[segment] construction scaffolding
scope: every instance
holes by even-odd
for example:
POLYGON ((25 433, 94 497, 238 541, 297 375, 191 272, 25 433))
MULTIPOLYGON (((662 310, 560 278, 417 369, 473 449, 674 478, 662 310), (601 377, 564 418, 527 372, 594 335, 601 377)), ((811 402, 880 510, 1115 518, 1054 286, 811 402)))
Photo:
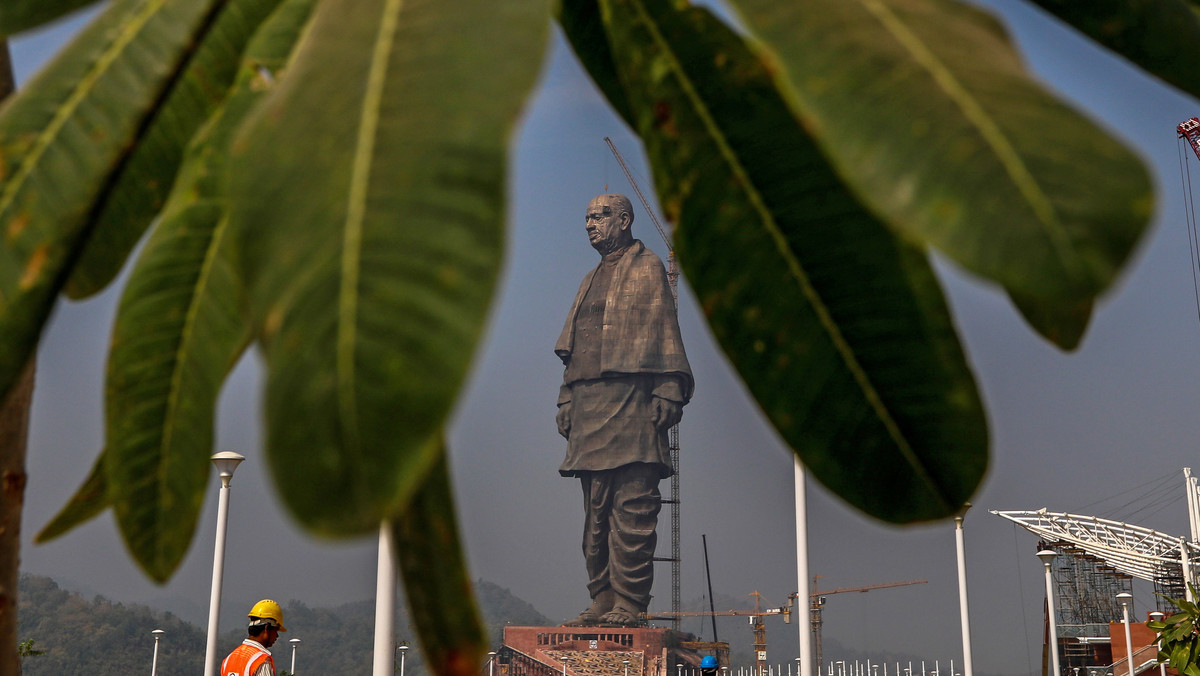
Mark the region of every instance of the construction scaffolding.
POLYGON ((1116 598, 1118 593, 1132 593, 1132 577, 1115 569, 1104 561, 1067 542, 1048 542, 1043 540, 1038 542, 1038 550, 1049 549, 1058 553, 1051 564, 1055 590, 1055 607, 1057 624, 1064 628, 1070 625, 1106 624, 1121 618, 1121 607, 1116 598))
POLYGON ((1169 616, 1179 610, 1167 599, 1180 599, 1186 597, 1186 589, 1181 562, 1162 562, 1157 565, 1154 572, 1153 582, 1156 601, 1156 610, 1169 616))

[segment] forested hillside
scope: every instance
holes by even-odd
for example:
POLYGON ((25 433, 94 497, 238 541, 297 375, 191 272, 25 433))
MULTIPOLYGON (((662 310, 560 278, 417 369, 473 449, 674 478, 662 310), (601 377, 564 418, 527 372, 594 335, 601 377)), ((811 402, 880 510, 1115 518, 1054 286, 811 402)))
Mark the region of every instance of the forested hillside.
POLYGON ((160 644, 158 673, 167 676, 202 670, 205 645, 204 631, 168 613, 161 613, 141 605, 126 605, 98 596, 90 600, 62 589, 50 578, 22 574, 19 586, 19 640, 34 640, 33 648, 45 654, 24 658, 23 671, 25 676, 71 676, 148 673, 153 651, 152 629, 162 628, 169 639, 160 644))
MULTIPOLYGON (((127 605, 98 596, 90 600, 60 588, 52 579, 25 574, 20 579, 20 640, 34 640, 33 648, 46 654, 24 658, 23 676, 126 676, 132 673, 149 673, 153 650, 152 629, 162 628, 166 633, 159 647, 158 676, 182 676, 202 671, 205 645, 204 629, 181 620, 172 614, 137 605, 127 605)), ((277 669, 290 668, 289 638, 301 638, 296 667, 299 676, 338 675, 370 675, 374 616, 374 601, 361 601, 330 608, 310 608, 298 600, 283 604, 288 631, 274 647, 277 669)), ((492 639, 497 645, 503 625, 542 625, 550 622, 529 604, 490 582, 478 581, 475 589, 492 639)), ((224 655, 246 636, 242 627, 223 632, 219 650, 224 655)), ((418 649, 410 650, 406 662, 406 676, 423 676, 425 671, 418 649)), ((400 638, 415 642, 402 602, 396 626, 400 638)))

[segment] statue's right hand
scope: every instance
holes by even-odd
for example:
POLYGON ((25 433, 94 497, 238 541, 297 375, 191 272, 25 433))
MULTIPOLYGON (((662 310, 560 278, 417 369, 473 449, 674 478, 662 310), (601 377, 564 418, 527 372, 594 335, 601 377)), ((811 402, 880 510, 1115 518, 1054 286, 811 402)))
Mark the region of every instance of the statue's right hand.
POLYGON ((567 402, 558 407, 556 418, 557 425, 559 434, 565 438, 569 438, 569 434, 571 426, 570 419, 571 402, 567 402))

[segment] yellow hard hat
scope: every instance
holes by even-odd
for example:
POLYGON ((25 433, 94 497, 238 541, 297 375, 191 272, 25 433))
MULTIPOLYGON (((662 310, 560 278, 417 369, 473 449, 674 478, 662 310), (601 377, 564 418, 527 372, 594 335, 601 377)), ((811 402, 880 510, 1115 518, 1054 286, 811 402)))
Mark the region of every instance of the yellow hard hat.
POLYGON ((285 632, 287 631, 283 624, 283 615, 281 607, 275 600, 265 599, 256 603, 248 613, 248 617, 252 620, 251 625, 256 624, 252 621, 256 619, 270 620, 275 624, 280 632, 285 632))

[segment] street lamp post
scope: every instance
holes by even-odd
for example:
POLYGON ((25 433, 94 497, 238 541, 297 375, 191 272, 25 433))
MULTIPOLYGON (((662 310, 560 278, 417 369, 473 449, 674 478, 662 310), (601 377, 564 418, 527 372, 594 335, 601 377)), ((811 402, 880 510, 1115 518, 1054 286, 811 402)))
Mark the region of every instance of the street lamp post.
POLYGON ((676 664, 677 670, 677 676, 682 676, 682 668, 683 664, 682 663, 678 663, 676 664))
POLYGON ((1122 621, 1124 626, 1124 630, 1127 652, 1126 657, 1128 668, 1129 676, 1135 676, 1134 672, 1132 643, 1129 619, 1129 604, 1132 600, 1132 594, 1125 592, 1115 595, 1122 607, 1122 621))
POLYGON ((408 652, 409 646, 405 643, 401 643, 401 645, 397 647, 397 651, 399 652, 400 656, 400 668, 399 672, 400 676, 404 676, 405 672, 405 657, 407 650, 408 652))
MULTIPOLYGON (((1165 618, 1165 614, 1159 611, 1154 611, 1149 614, 1151 621, 1160 622, 1165 618)), ((1164 661, 1159 660, 1160 676, 1166 676, 1165 668, 1166 668, 1164 661)), ((1161 639, 1157 642, 1157 646, 1161 649, 1161 639)))
POLYGON ((1053 583, 1051 569, 1051 563, 1057 555, 1053 550, 1046 549, 1038 552, 1037 556, 1043 563, 1045 575, 1049 628, 1049 645, 1053 672, 1053 676, 1061 676, 1058 650, 1057 629, 1053 597, 1053 583))
POLYGON ((562 676, 567 676, 567 663, 570 657, 564 656, 562 658, 562 676))
POLYGON ((152 661, 152 672, 151 676, 156 676, 157 660, 159 644, 159 640, 164 633, 164 630, 156 629, 152 631, 154 638, 154 645, 152 661))
POLYGON ((244 460, 244 456, 231 451, 222 451, 211 456, 211 460, 217 468, 221 482, 219 495, 217 525, 209 611, 208 630, 204 672, 204 676, 214 676, 217 669, 217 642, 219 630, 219 613, 223 571, 223 565, 227 528, 230 487, 231 479, 238 465, 244 460))
POLYGON ((630 662, 628 659, 624 659, 626 660, 623 660, 624 670, 624 676, 628 676, 629 670, 629 666, 630 662))
POLYGON ((965 557, 964 531, 963 529, 965 514, 970 507, 970 503, 966 503, 961 511, 954 518, 955 524, 960 610, 961 632, 964 659, 963 676, 973 676, 973 664, 971 646, 967 584, 967 575, 965 557))
POLYGON ((387 657, 394 654, 393 629, 394 625, 397 570, 394 549, 394 535, 389 521, 385 519, 380 524, 377 558, 377 574, 374 641, 372 676, 387 676, 387 657))
POLYGON ((494 661, 497 654, 495 651, 488 651, 488 672, 489 676, 494 676, 494 661))
POLYGON ((291 659, 290 672, 292 676, 295 676, 296 670, 296 652, 298 645, 302 640, 298 638, 293 638, 289 640, 291 647, 291 659))

